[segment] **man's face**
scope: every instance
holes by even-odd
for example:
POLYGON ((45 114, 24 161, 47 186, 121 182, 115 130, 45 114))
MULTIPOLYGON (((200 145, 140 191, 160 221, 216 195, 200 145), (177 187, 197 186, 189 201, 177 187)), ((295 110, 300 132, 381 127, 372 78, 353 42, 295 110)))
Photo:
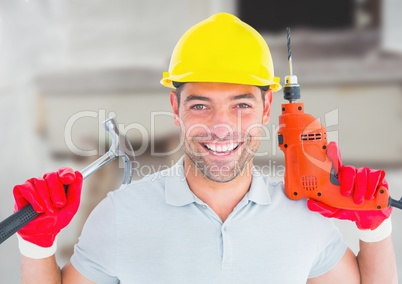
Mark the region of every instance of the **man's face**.
POLYGON ((268 123, 270 106, 273 94, 270 90, 264 94, 265 100, 263 100, 260 88, 253 86, 223 83, 186 83, 182 88, 180 96, 180 102, 178 102, 175 92, 171 93, 170 98, 175 118, 176 125, 180 126, 181 141, 185 155, 185 163, 192 163, 197 174, 202 174, 211 180, 218 182, 227 182, 232 180, 246 169, 251 169, 251 164, 254 153, 258 150, 262 136, 262 125, 268 123))

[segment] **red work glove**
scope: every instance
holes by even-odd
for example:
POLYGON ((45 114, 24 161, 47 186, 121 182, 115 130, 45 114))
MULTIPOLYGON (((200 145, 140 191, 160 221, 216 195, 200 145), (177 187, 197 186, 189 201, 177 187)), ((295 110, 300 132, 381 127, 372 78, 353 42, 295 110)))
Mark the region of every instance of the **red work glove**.
MULTIPOLYGON (((344 166, 341 161, 341 156, 336 142, 330 142, 327 148, 327 154, 332 163, 340 184, 340 193, 344 196, 352 196, 355 203, 358 204, 362 204, 365 200, 369 200, 373 199, 378 189, 382 186, 388 189, 388 185, 385 179, 385 172, 382 170, 372 170, 366 167, 357 169, 351 166, 344 166)), ((375 229, 386 219, 391 215, 392 207, 389 207, 383 210, 358 211, 341 209, 335 208, 311 199, 308 202, 308 208, 313 211, 317 212, 326 217, 352 221, 356 223, 357 227, 362 230, 375 229)))
POLYGON ((27 180, 24 184, 15 186, 13 192, 15 200, 15 210, 18 210, 30 203, 35 211, 42 214, 17 232, 24 240, 42 247, 51 247, 56 237, 60 230, 67 226, 77 211, 79 206, 83 178, 80 172, 74 171, 69 168, 62 168, 55 172, 46 174, 41 178, 34 178, 27 180), (68 185, 67 194, 65 192, 64 185, 68 185))

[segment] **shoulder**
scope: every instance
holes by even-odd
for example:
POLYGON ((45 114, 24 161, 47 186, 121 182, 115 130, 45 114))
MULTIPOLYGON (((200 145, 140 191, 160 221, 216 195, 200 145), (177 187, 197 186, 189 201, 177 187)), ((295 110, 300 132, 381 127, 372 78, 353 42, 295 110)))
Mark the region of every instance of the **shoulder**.
POLYGON ((158 209, 163 211, 169 205, 176 205, 182 200, 188 200, 194 198, 192 195, 185 178, 182 159, 173 166, 145 177, 139 180, 134 181, 127 185, 123 185, 118 189, 108 194, 108 198, 114 202, 118 215, 120 211, 124 213, 128 210, 136 212, 140 211, 155 215, 158 209))
POLYGON ((308 213, 309 211, 307 207, 305 199, 293 200, 287 197, 284 190, 285 186, 283 178, 272 177, 267 175, 265 175, 254 169, 253 174, 253 182, 258 183, 259 186, 265 188, 263 189, 267 191, 271 201, 271 206, 280 206, 286 209, 291 212, 295 210, 300 210, 305 211, 306 208, 308 213))
POLYGON ((269 206, 272 211, 284 221, 294 224, 301 227, 309 228, 313 228, 314 231, 319 234, 330 234, 337 230, 336 226, 333 224, 332 220, 328 219, 317 213, 309 210, 307 204, 307 199, 294 200, 287 197, 284 190, 285 185, 283 179, 261 175, 262 178, 265 184, 265 188, 268 192, 271 202, 269 206), (317 231, 321 229, 321 233, 317 231))
POLYGON ((154 199, 160 197, 160 198, 164 197, 164 191, 167 180, 169 176, 169 169, 159 172, 155 173, 137 180, 133 181, 129 184, 123 185, 116 190, 109 193, 108 198, 114 199, 114 202, 123 202, 128 201, 133 202, 151 198, 154 199))

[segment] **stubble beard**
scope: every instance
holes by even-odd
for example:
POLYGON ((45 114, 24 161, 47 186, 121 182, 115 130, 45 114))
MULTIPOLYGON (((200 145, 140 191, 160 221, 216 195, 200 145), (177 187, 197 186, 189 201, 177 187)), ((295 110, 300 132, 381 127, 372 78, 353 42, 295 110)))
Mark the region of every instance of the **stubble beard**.
POLYGON ((220 183, 224 183, 232 181, 246 170, 253 158, 261 143, 261 140, 249 135, 247 135, 243 140, 245 145, 241 145, 242 149, 238 149, 234 156, 234 159, 227 161, 223 161, 219 159, 215 159, 206 152, 198 148, 203 146, 198 144, 197 140, 200 140, 201 137, 183 137, 183 150, 185 154, 193 164, 193 170, 195 175, 199 175, 201 174, 209 180, 220 183))

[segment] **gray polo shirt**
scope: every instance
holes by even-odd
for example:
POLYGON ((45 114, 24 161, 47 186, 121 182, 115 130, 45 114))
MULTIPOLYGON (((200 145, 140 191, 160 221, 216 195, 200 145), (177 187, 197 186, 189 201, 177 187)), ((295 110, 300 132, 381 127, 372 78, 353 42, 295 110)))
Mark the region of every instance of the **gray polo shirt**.
POLYGON ((108 195, 92 212, 86 223, 71 260, 72 264, 81 274, 97 283, 210 283, 306 283, 307 278, 319 276, 334 267, 346 252, 346 246, 338 230, 330 220, 308 210, 305 200, 291 201, 283 194, 283 183, 273 181, 254 170, 250 190, 235 208, 226 221, 222 222, 215 212, 193 194, 186 182, 183 171, 183 158, 175 166, 124 186, 108 195))

